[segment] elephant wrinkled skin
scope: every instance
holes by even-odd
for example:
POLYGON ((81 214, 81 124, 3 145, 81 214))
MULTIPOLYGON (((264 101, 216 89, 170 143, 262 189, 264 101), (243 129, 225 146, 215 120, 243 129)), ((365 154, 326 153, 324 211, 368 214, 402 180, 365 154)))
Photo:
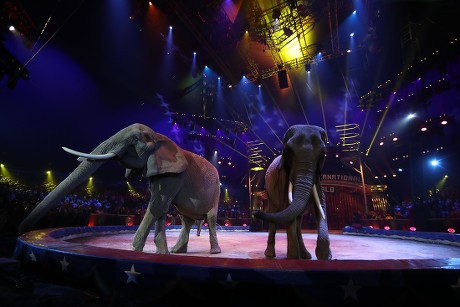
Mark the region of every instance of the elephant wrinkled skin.
POLYGON ((209 226, 210 253, 221 253, 216 233, 218 205, 220 194, 220 183, 217 169, 208 161, 200 156, 181 148, 169 138, 161 134, 155 132, 146 125, 135 123, 121 130, 100 144, 89 154, 79 152, 63 147, 66 151, 79 156, 80 163, 75 170, 43 199, 22 222, 19 227, 20 234, 32 229, 38 221, 66 195, 85 181, 108 159, 116 160, 126 167, 126 178, 131 174, 141 174, 149 179, 150 198, 147 210, 135 234, 133 241, 133 250, 142 251, 151 229, 155 223, 154 241, 157 253, 164 254, 169 253, 166 240, 166 214, 171 203, 182 218, 182 227, 179 237, 171 252, 178 253, 186 253, 190 231, 194 222, 206 218, 209 226))
POLYGON ((312 210, 316 218, 318 229, 318 234, 315 254, 319 260, 332 260, 326 215, 326 203, 320 180, 322 168, 324 164, 326 134, 323 128, 311 125, 293 125, 287 130, 284 136, 282 154, 274 159, 267 170, 265 177, 265 184, 269 202, 267 212, 255 212, 254 217, 269 221, 269 229, 267 245, 265 256, 269 258, 276 257, 275 244, 276 224, 285 224, 288 243, 286 256, 290 259, 311 259, 312 257, 305 247, 301 231, 302 217, 308 210, 312 210))

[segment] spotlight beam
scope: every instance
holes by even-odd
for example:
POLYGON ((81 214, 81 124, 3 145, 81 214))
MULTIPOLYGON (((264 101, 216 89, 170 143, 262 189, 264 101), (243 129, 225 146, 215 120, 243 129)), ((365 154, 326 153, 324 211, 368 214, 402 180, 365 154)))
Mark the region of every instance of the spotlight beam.
MULTIPOLYGON (((252 122, 250 118, 246 103, 245 102, 244 106, 248 120, 251 124, 249 127, 249 129, 272 153, 272 154, 276 154, 275 153, 267 144, 255 131, 252 127, 253 127, 252 122)), ((244 93, 242 93, 245 100, 246 101, 248 100, 247 95, 244 95, 244 93)), ((279 139, 274 131, 271 128, 271 130, 278 139, 279 139)), ((263 117, 262 117, 260 113, 257 114, 265 121, 263 117)))
POLYGON ((366 155, 368 155, 379 132, 386 117, 395 98, 395 95, 391 95, 388 101, 387 105, 379 123, 373 137, 372 138, 371 143, 370 143, 368 148, 366 151, 366 155))
MULTIPOLYGON (((282 144, 282 140, 281 140, 273 129, 265 119, 260 113, 258 109, 255 107, 253 108, 256 112, 261 118, 268 127, 273 134, 278 140, 280 143, 281 144, 282 144)), ((272 151, 271 149, 272 153, 275 153, 272 151)))
MULTIPOLYGON (((323 117, 324 129, 326 132, 326 141, 328 142, 329 139, 328 136, 327 122, 326 121, 324 109, 323 98, 321 89, 321 85, 318 74, 315 74, 317 87, 318 87, 318 92, 319 100, 321 108, 322 116, 323 117)), ((310 87, 311 90, 310 84, 307 85, 310 87)))
POLYGON ((302 111, 304 117, 307 124, 309 124, 309 122, 306 115, 304 108, 302 104, 302 100, 300 98, 294 81, 293 83, 292 81, 291 86, 293 89, 294 94, 295 94, 299 105, 302 111))

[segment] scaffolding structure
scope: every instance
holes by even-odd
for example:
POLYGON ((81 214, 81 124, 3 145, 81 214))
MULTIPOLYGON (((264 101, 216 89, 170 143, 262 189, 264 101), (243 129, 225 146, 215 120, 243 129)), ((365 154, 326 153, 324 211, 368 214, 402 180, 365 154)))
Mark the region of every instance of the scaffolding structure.
POLYGON ((248 60, 249 67, 248 79, 255 81, 271 77, 280 71, 294 69, 315 61, 314 57, 318 50, 317 44, 307 44, 307 35, 313 30, 315 23, 312 11, 306 1, 301 4, 297 4, 297 1, 283 1, 276 5, 266 10, 262 10, 257 0, 251 0, 249 4, 249 13, 248 15, 250 28, 249 33, 252 39, 265 45, 270 52, 273 59, 274 65, 268 69, 260 70, 254 61, 248 60), (285 61, 283 60, 280 53, 283 48, 295 40, 299 42, 301 57, 285 61))

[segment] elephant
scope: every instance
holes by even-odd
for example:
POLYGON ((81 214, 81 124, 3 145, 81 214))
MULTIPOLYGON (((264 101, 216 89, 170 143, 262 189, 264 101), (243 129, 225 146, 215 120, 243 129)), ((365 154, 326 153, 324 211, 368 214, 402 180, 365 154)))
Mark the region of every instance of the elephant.
POLYGON ((332 259, 327 221, 325 196, 320 181, 325 158, 326 140, 326 133, 323 128, 312 125, 291 125, 284 135, 282 153, 271 162, 265 174, 265 186, 269 202, 266 212, 256 211, 253 216, 269 222, 267 246, 264 255, 268 258, 276 258, 275 245, 276 224, 285 224, 287 236, 287 259, 311 259, 312 257, 305 247, 301 231, 302 216, 311 209, 316 218, 318 234, 315 253, 318 260, 328 260, 332 259))
POLYGON ((89 154, 63 147, 64 150, 79 157, 80 164, 34 208, 31 212, 20 224, 18 230, 20 234, 32 229, 38 221, 66 195, 85 181, 107 160, 116 160, 126 167, 125 178, 136 175, 147 177, 150 194, 149 203, 145 214, 133 238, 132 246, 134 251, 143 251, 145 243, 152 227, 155 223, 154 240, 157 254, 169 254, 166 238, 166 215, 171 203, 181 217, 182 225, 178 240, 170 252, 177 253, 186 253, 191 228, 194 222, 207 218, 208 224, 211 254, 217 254, 221 252, 216 233, 218 206, 220 195, 220 181, 218 172, 214 165, 204 158, 196 154, 179 147, 174 141, 143 124, 135 123, 122 129, 101 143, 89 154))

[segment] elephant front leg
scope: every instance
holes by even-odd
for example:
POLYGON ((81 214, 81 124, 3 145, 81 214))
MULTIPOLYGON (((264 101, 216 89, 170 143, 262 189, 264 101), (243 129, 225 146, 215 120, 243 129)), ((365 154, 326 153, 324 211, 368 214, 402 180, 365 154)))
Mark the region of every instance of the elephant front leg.
MULTIPOLYGON (((317 243, 316 247, 315 252, 317 259, 322 260, 332 260, 332 254, 330 248, 330 243, 328 230, 327 219, 322 217, 319 212, 320 211, 315 211, 316 213, 318 224, 318 232, 317 243)), ((326 212, 324 204, 323 207, 323 211, 326 212)), ((323 195, 323 205, 324 203, 324 193, 323 195)))
POLYGON ((327 222, 325 219, 321 219, 320 223, 319 221, 318 232, 317 244, 316 247, 315 252, 317 259, 322 260, 331 260, 332 258, 332 254, 330 248, 330 242, 328 233, 328 229, 327 222))
POLYGON ((134 236, 133 243, 132 242, 133 250, 136 251, 143 251, 145 244, 147 238, 153 225, 155 222, 155 220, 152 214, 149 210, 146 210, 146 212, 134 236))
POLYGON ((276 257, 275 246, 276 225, 277 224, 271 223, 269 223, 268 237, 267 242, 267 246, 265 251, 264 254, 267 258, 274 258, 276 257))
POLYGON ((171 250, 172 253, 186 253, 187 251, 188 244, 190 231, 192 226, 195 221, 194 220, 184 216, 180 215, 182 225, 178 240, 174 246, 171 250))
POLYGON ((303 259, 308 259, 308 260, 312 258, 312 257, 309 251, 306 249, 302 234, 302 227, 301 229, 302 221, 302 216, 299 216, 297 219, 297 226, 296 224, 297 229, 297 233, 299 248, 300 258, 303 259))
POLYGON ((288 224, 286 229, 287 239, 287 258, 290 259, 301 259, 301 253, 300 253, 298 237, 297 230, 297 219, 296 219, 289 224, 288 224))

